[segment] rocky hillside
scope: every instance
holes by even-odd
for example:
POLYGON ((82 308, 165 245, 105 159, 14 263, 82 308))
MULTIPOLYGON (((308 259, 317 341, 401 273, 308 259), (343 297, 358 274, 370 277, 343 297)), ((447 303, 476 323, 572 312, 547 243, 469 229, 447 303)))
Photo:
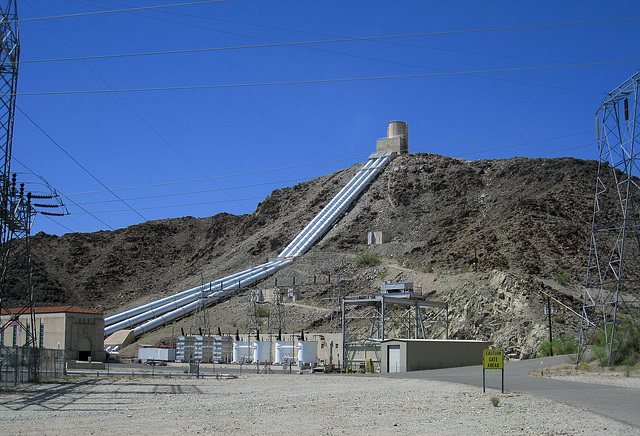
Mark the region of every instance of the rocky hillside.
MULTIPOLYGON (((451 309, 451 335, 461 338, 489 338, 517 357, 534 356, 540 342, 548 335, 540 291, 551 292, 567 306, 579 310, 581 303, 580 286, 587 262, 596 162, 566 158, 465 161, 432 154, 409 154, 396 158, 345 216, 307 255, 276 276, 281 284, 295 276, 298 283, 311 282, 313 276, 333 278, 331 287, 311 286, 304 290, 301 304, 289 307, 288 328, 328 329, 335 312, 328 290, 340 280, 344 294, 371 295, 383 280, 410 281, 429 298, 448 301, 451 309), (380 230, 390 233, 391 243, 374 246, 366 245, 367 231, 380 230), (353 260, 365 251, 379 253, 382 264, 374 266, 357 266, 353 260)), ((336 173, 271 193, 252 214, 237 216, 224 214, 198 219, 190 217, 149 222, 116 231, 53 236, 40 233, 31 238, 37 301, 39 305, 75 304, 110 314, 259 263, 278 253, 351 177, 360 164, 336 173)), ((211 323, 232 331, 245 325, 246 297, 239 296, 209 310, 211 323)), ((559 330, 576 336, 579 322, 569 310, 558 304, 559 312, 554 316, 559 330)), ((171 334, 163 330, 145 341, 166 339, 171 334)), ((10 305, 21 304, 22 295, 9 295, 10 305)), ((275 277, 264 283, 265 287, 274 286, 275 277)), ((194 320, 185 320, 176 325, 188 326, 194 320)))

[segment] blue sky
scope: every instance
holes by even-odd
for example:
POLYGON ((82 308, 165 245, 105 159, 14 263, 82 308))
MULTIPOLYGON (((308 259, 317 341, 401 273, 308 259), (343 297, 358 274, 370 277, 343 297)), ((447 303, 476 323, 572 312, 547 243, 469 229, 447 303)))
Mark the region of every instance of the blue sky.
POLYGON ((598 158, 594 129, 595 113, 607 93, 635 73, 640 65, 640 3, 636 1, 482 1, 330 1, 316 2, 236 0, 101 14, 93 12, 176 4, 181 0, 115 1, 67 0, 19 0, 21 52, 12 171, 37 173, 61 194, 69 215, 61 217, 36 216, 32 231, 55 234, 115 229, 150 220, 186 216, 206 217, 223 212, 248 214, 274 189, 292 185, 367 160, 392 119, 409 123, 409 151, 433 153, 472 160, 509 158, 513 156, 598 158))

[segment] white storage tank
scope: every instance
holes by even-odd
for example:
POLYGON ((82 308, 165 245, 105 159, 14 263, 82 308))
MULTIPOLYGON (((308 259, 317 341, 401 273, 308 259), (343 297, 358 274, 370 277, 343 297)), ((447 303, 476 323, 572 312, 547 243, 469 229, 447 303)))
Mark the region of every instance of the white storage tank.
POLYGON ((253 342, 253 352, 253 359, 254 363, 271 363, 271 343, 266 341, 257 341, 253 342))
POLYGON ((301 366, 307 365, 314 366, 317 361, 317 341, 299 341, 297 346, 298 350, 298 365, 301 366))
POLYGON ((294 357, 294 343, 290 341, 275 341, 275 357, 274 364, 284 364, 290 362, 294 357))
POLYGON ((233 342, 233 359, 232 363, 245 363, 250 362, 250 343, 243 341, 239 341, 237 342, 233 342))

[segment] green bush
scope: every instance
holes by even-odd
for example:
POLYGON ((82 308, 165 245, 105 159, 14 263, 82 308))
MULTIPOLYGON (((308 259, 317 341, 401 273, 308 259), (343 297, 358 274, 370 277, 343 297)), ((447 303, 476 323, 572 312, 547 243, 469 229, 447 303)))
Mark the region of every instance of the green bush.
MULTIPOLYGON (((628 321, 618 323, 613 341, 614 347, 618 342, 619 344, 611 362, 612 365, 623 365, 628 366, 636 363, 640 354, 640 329, 635 326, 630 326, 628 321), (619 342, 619 335, 621 331, 625 335, 623 340, 619 342)), ((605 336, 604 330, 600 330, 595 334, 591 348, 594 357, 598 362, 601 368, 609 367, 609 357, 607 354, 607 340, 605 336)))
POLYGON ((491 397, 490 401, 494 407, 498 407, 499 403, 500 403, 500 399, 497 397, 491 397))
POLYGON ((546 357, 551 355, 551 344, 553 345, 553 349, 554 355, 558 355, 571 354, 577 353, 578 347, 576 340, 562 333, 558 338, 554 339, 552 343, 548 340, 544 341, 540 346, 540 357, 546 357))
POLYGON ((269 308, 265 306, 258 306, 256 309, 256 316, 259 317, 268 317, 269 315, 269 308))
POLYGON ((376 266, 381 263, 381 259, 379 254, 375 253, 362 253, 356 257, 355 262, 356 266, 376 266))
POLYGON ((556 280, 559 284, 564 286, 568 284, 570 275, 571 275, 571 270, 565 269, 560 273, 556 273, 555 276, 556 280))

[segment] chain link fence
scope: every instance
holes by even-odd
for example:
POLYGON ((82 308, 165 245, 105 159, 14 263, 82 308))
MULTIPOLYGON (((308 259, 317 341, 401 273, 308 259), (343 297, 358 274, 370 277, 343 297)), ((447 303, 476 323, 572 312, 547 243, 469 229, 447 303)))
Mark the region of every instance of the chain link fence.
POLYGON ((0 386, 4 387, 27 383, 35 383, 61 377, 65 375, 65 354, 64 350, 58 350, 28 347, 2 347, 0 350, 0 386))

